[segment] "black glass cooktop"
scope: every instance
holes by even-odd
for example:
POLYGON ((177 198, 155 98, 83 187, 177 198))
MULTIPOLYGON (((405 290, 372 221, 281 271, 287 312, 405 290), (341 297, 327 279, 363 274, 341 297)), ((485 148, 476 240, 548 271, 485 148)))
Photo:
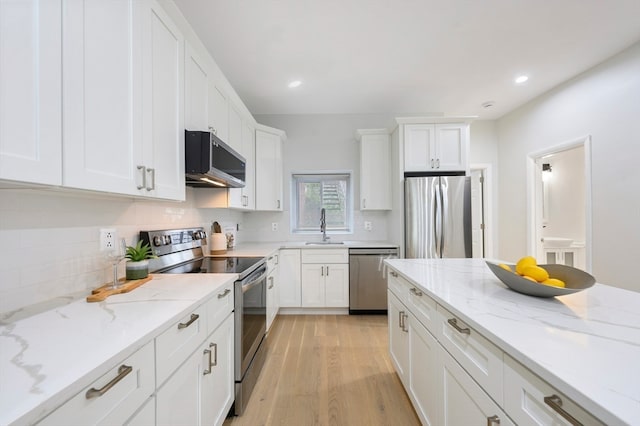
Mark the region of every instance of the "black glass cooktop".
POLYGON ((174 274, 179 273, 236 273, 241 274, 250 269, 255 265, 264 259, 260 257, 204 257, 185 264, 182 264, 161 273, 170 273, 174 274))

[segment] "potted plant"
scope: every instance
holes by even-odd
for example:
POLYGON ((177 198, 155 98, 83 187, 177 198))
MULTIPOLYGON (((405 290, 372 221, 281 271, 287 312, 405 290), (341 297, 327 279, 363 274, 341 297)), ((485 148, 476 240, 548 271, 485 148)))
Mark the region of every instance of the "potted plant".
POLYGON ((150 259, 156 258, 158 256, 153 255, 151 247, 147 244, 140 241, 134 246, 127 246, 125 257, 128 259, 126 263, 126 280, 132 280, 141 279, 147 277, 149 272, 148 261, 150 259))

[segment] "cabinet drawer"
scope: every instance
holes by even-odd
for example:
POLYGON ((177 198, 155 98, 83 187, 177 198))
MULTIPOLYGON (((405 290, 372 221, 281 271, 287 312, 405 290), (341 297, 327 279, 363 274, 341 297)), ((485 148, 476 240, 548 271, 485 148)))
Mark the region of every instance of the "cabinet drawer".
POLYGON ((435 301, 423 291, 416 286, 409 285, 407 300, 407 306, 411 312, 421 324, 429 330, 433 335, 437 335, 438 325, 437 305, 435 301))
POLYGON ((501 350, 440 305, 437 306, 439 330, 436 336, 443 346, 496 402, 501 406, 503 399, 503 354, 501 350))
POLYGON ((348 249, 302 249, 301 262, 304 263, 348 263, 348 249))
POLYGON ((269 273, 276 268, 279 262, 279 253, 277 252, 267 257, 266 266, 267 264, 267 272, 269 273))
POLYGON ((388 280, 388 289, 403 303, 408 305, 408 294, 409 290, 412 286, 407 280, 403 278, 394 270, 390 270, 387 278, 388 280))
POLYGON ((183 361, 200 345, 207 335, 207 326, 206 309, 203 304, 182 318, 167 329, 155 339, 156 347, 156 379, 158 388, 183 361))
POLYGON ((217 290, 209 301, 205 303, 206 308, 207 324, 207 335, 214 331, 234 309, 234 282, 229 282, 217 290))
POLYGON ((122 424, 134 414, 147 400, 154 392, 155 388, 154 371, 154 349, 152 340, 136 352, 118 364, 40 422, 39 425, 55 425, 122 424))
POLYGON ((504 356, 504 409, 517 424, 524 426, 529 425, 552 424, 567 424, 567 418, 561 412, 573 419, 579 424, 594 426, 603 424, 579 406, 509 356, 504 356), (556 408, 551 407, 555 404, 556 408))

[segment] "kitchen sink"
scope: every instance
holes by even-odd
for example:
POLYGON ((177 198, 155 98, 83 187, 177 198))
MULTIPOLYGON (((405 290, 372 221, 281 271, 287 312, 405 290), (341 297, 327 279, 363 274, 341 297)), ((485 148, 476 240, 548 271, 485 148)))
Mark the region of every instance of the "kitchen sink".
POLYGON ((319 241, 321 242, 306 242, 306 245, 342 245, 345 243, 343 242, 334 242, 326 241, 328 242, 323 242, 319 241))

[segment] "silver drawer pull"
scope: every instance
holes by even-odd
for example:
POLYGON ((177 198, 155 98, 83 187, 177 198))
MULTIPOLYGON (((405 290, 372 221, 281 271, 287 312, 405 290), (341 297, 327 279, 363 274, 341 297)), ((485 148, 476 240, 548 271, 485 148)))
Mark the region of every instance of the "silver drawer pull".
POLYGON ((415 288, 411 288, 410 291, 412 293, 417 296, 421 297, 423 294, 423 292, 415 288))
POLYGON ((211 374, 212 370, 212 359, 211 350, 209 349, 204 349, 203 353, 204 355, 208 355, 209 360, 208 364, 208 368, 207 368, 203 371, 203 375, 206 375, 211 374))
POLYGON ((453 318, 449 319, 446 321, 460 333, 465 334, 470 334, 470 329, 468 328, 464 328, 460 327, 457 323, 457 319, 453 318))
POLYGON ((499 416, 495 415, 493 416, 487 417, 487 426, 500 425, 500 420, 499 416))
POLYGON ((197 314, 191 314, 190 320, 188 322, 184 323, 179 323, 178 325, 178 329, 183 329, 188 327, 193 323, 199 318, 199 315, 197 314))
POLYGON ((217 295, 218 299, 224 298, 226 296, 231 292, 231 290, 227 288, 223 293, 217 295))
POLYGON ((562 399, 554 393, 552 396, 546 396, 543 398, 544 402, 571 424, 575 426, 583 426, 583 424, 576 419, 570 414, 562 408, 562 399))
POLYGON ((118 375, 103 387, 99 389, 92 388, 87 391, 85 395, 87 399, 91 399, 96 397, 100 397, 108 391, 132 371, 132 367, 122 364, 118 369, 118 375))
POLYGON ((394 277, 398 277, 398 276, 397 272, 393 271, 390 271, 390 274, 394 277))
POLYGON ((146 188, 146 169, 144 165, 138 165, 137 168, 137 170, 141 170, 142 172, 142 185, 137 185, 137 188, 138 190, 146 188))
POLYGON ((213 358, 213 362, 212 364, 210 360, 210 368, 214 366, 217 366, 217 343, 210 343, 208 347, 213 348, 214 357, 213 358))

